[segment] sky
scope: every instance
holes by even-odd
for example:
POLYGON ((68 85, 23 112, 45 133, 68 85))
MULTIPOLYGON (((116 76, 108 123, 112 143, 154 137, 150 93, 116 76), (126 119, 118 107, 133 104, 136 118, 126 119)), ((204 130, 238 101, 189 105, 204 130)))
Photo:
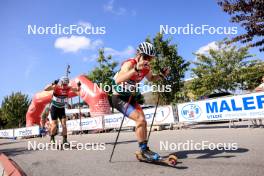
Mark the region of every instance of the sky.
MULTIPOLYGON (((172 37, 172 44, 177 44, 178 54, 183 57, 186 61, 194 61, 195 57, 193 53, 198 52, 203 53, 210 48, 215 48, 215 42, 223 39, 226 37, 232 37, 245 31, 239 25, 230 22, 230 16, 221 10, 216 1, 212 0, 205 0, 201 1, 193 0, 158 0, 154 1, 148 0, 136 0, 132 1, 124 0, 49 0, 1 0, 0 5, 0 61, 1 65, 0 74, 1 81, 0 92, 0 103, 5 96, 9 95, 13 92, 19 91, 32 97, 35 93, 43 90, 45 86, 64 75, 65 75, 66 65, 71 64, 71 72, 70 77, 73 78, 81 74, 87 74, 97 66, 96 59, 99 48, 104 48, 106 55, 111 54, 114 60, 120 62, 135 55, 135 50, 138 44, 143 41, 149 36, 154 37, 160 30, 161 25, 169 27, 172 30, 163 36, 166 38, 172 37), (178 27, 185 27, 189 25, 198 26, 207 25, 214 28, 221 27, 237 29, 237 34, 210 34, 208 31, 203 34, 193 34, 175 33, 175 30, 180 31, 178 27), (88 29, 86 33, 78 33, 74 31, 70 34, 66 32, 64 33, 53 32, 46 30, 43 34, 43 29, 51 28, 57 25, 63 27, 76 26, 82 29, 88 29), (34 31, 34 25, 39 32, 34 31)), ((256 58, 263 59, 264 53, 260 53, 257 48, 249 50, 256 58)), ((191 77, 190 72, 186 72, 185 80, 191 77)))

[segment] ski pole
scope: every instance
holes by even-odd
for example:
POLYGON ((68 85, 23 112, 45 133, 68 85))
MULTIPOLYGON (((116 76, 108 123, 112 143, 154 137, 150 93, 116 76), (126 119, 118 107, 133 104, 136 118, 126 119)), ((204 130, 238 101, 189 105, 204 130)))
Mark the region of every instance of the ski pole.
MULTIPOLYGON (((148 135, 147 139, 147 143, 148 143, 150 136, 153 124, 156 116, 157 108, 159 104, 160 96, 160 94, 158 94, 158 98, 155 109, 152 121, 148 135)), ((161 70, 161 74, 158 74, 164 79, 166 79, 166 76, 164 74, 165 70, 161 70)), ((170 67, 166 68, 170 70, 170 67)))
POLYGON ((129 105, 132 98, 132 95, 130 95, 129 99, 126 106, 125 112, 120 125, 117 136, 116 137, 113 149, 112 150, 111 156, 110 157, 109 162, 111 162, 114 152, 115 148, 116 147, 120 132, 121 132, 121 129, 126 115, 125 115, 127 111, 129 105))
POLYGON ((70 72, 71 74, 70 69, 70 65, 67 65, 66 72, 66 76, 68 79, 70 72))
POLYGON ((80 95, 78 96, 79 106, 79 113, 80 123, 79 121, 80 125, 80 129, 81 135, 83 133, 82 130, 81 115, 81 109, 80 105, 81 107, 80 99, 80 95))
POLYGON ((148 143, 150 136, 152 128, 156 114, 158 105, 159 105, 160 94, 158 94, 158 98, 155 109, 152 121, 148 135, 147 139, 147 143, 148 143))

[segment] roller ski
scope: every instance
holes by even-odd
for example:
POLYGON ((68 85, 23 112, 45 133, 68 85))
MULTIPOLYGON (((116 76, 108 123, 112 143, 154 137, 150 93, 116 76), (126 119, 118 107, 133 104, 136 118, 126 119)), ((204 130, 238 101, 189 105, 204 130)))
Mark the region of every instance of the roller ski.
POLYGON ((177 157, 174 155, 170 155, 167 157, 162 157, 158 154, 152 151, 148 148, 145 150, 141 150, 136 152, 136 157, 140 162, 144 162, 156 164, 162 164, 167 165, 172 167, 176 166, 177 162, 177 157))

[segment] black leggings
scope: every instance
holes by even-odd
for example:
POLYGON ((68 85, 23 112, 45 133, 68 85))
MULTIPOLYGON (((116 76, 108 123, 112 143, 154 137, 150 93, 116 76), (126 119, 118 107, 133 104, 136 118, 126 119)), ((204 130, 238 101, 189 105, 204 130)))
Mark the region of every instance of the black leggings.
POLYGON ((59 117, 60 120, 64 118, 66 118, 65 109, 66 108, 59 108, 52 105, 51 108, 50 112, 51 114, 51 119, 53 120, 57 120, 59 117))
POLYGON ((122 113, 128 117, 129 117, 129 116, 133 111, 137 110, 142 111, 142 110, 139 104, 132 98, 129 104, 128 105, 129 97, 126 97, 118 95, 113 95, 112 98, 113 107, 115 108, 122 113))

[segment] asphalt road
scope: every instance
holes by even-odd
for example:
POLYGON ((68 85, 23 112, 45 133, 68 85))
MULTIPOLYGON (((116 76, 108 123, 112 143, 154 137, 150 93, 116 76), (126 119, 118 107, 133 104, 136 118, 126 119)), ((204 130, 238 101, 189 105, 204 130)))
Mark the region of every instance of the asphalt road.
POLYGON ((150 145, 152 149, 165 156, 169 154, 175 154, 179 157, 179 162, 175 168, 139 162, 136 159, 134 153, 138 149, 133 132, 122 132, 119 141, 121 142, 116 148, 112 163, 108 162, 113 145, 116 133, 93 134, 69 136, 69 140, 80 142, 79 147, 80 149, 82 144, 87 143, 87 150, 81 150, 75 149, 67 151, 55 150, 40 150, 28 150, 28 142, 35 143, 45 143, 49 141, 49 137, 42 138, 18 140, 14 141, 4 139, 0 139, 0 153, 3 152, 14 160, 25 171, 27 175, 38 176, 56 176, 60 175, 71 176, 83 175, 88 176, 92 175, 105 176, 135 176, 140 175, 153 176, 164 175, 168 176, 177 175, 188 175, 192 176, 196 175, 203 176, 232 176, 237 175, 242 176, 247 175, 262 176, 264 172, 264 128, 259 129, 239 128, 235 129, 221 128, 210 128, 206 129, 196 129, 168 130, 151 133, 150 145), (176 145, 180 146, 180 143, 185 144, 188 142, 195 144, 204 142, 210 144, 212 148, 218 143, 224 143, 227 145, 235 145, 226 150, 221 150, 200 149, 196 150, 191 148, 185 150, 181 149, 177 150, 176 145), (167 144, 171 147, 165 150, 164 145, 161 148, 160 144, 167 144), (94 143, 93 149, 89 144, 94 143), (104 143, 100 145, 95 145, 99 143, 104 143))

